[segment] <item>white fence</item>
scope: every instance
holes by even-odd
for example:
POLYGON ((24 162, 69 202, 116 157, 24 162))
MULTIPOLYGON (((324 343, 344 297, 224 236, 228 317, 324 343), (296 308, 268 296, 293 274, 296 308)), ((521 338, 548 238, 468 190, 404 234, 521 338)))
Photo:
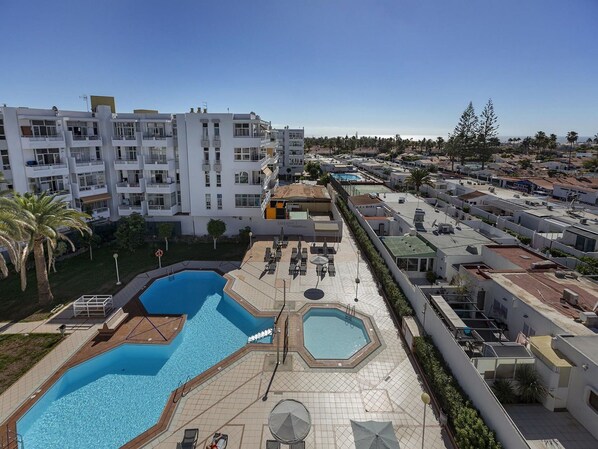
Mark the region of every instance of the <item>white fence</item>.
POLYGON ((92 315, 100 315, 105 317, 108 311, 110 311, 113 307, 113 300, 112 295, 84 295, 73 302, 73 310, 74 316, 85 315, 88 317, 92 315))
POLYGON ((430 335, 460 385, 480 412, 486 422, 496 433, 503 446, 510 449, 529 449, 530 447, 521 433, 510 417, 494 395, 488 385, 480 375, 470 359, 454 339, 452 335, 430 305, 426 297, 418 287, 412 284, 407 276, 399 270, 393 259, 375 233, 363 218, 350 203, 346 204, 355 215, 374 243, 379 253, 383 257, 395 280, 396 280, 414 309, 417 318, 423 325, 424 330, 430 335))

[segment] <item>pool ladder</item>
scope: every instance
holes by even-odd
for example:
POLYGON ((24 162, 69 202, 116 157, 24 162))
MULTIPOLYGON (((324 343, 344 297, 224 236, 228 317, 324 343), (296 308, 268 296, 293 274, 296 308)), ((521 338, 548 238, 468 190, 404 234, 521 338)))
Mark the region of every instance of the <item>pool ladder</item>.
POLYGON ((24 444, 23 440, 22 435, 16 433, 10 429, 8 424, 6 428, 6 433, 7 437, 6 441, 0 438, 0 449, 24 449, 24 444))
POLYGON ((347 316, 355 316, 356 309, 354 305, 347 304, 345 308, 345 312, 347 316))
POLYGON ((175 392, 173 399, 173 403, 177 403, 180 399, 184 397, 188 394, 189 390, 185 392, 185 388, 187 384, 191 377, 191 375, 188 375, 184 382, 179 382, 179 384, 175 392), (178 398, 177 396, 180 392, 180 396, 178 398))
POLYGON ((167 272, 167 276, 169 280, 173 280, 175 279, 174 268, 172 267, 168 267, 167 272))

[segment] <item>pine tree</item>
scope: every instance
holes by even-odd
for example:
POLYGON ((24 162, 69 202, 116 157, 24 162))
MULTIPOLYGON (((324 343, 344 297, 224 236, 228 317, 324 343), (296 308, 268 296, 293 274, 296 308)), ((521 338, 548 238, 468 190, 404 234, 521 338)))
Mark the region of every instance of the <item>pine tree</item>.
POLYGON ((458 155, 460 159, 461 165, 464 165, 467 158, 472 156, 475 152, 477 142, 478 130, 478 120, 472 102, 469 102, 469 104, 461 116, 453 134, 458 155))
POLYGON ((489 99, 479 118, 479 124, 480 160, 482 164, 482 169, 484 169, 485 162, 489 161, 493 153, 496 149, 492 143, 498 134, 498 118, 495 113, 492 101, 493 100, 489 99))

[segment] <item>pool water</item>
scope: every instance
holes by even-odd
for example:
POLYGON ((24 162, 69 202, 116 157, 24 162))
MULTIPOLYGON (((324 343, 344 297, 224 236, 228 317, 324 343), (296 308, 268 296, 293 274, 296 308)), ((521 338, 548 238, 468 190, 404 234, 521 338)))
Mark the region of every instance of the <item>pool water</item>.
POLYGON ((341 181, 360 181, 363 179, 360 175, 356 174, 346 173, 333 173, 332 176, 338 180, 341 181))
POLYGON ((149 428, 157 422, 172 391, 188 378, 193 378, 244 346, 249 336, 273 326, 273 318, 255 318, 222 291, 226 281, 215 272, 184 271, 173 277, 156 280, 140 297, 149 314, 188 314, 187 321, 179 334, 169 345, 125 344, 91 359, 67 371, 17 423, 17 430, 22 436, 26 449, 61 449, 76 448, 113 449, 118 448, 149 428))
POLYGON ((315 359, 348 359, 370 342, 364 323, 361 319, 351 316, 338 309, 311 308, 303 317, 303 323, 304 345, 315 359))

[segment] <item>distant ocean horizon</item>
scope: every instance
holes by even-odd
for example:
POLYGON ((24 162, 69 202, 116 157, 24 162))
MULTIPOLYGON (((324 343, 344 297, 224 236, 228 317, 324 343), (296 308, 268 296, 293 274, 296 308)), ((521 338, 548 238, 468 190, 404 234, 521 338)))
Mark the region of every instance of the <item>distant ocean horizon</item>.
MULTIPOLYGON (((430 139, 435 140, 439 137, 442 137, 445 141, 448 139, 448 135, 444 134, 400 134, 400 136, 403 140, 407 140, 411 139, 415 141, 424 139, 428 140, 430 139)), ((367 137, 390 138, 394 138, 395 134, 390 135, 388 134, 358 134, 358 137, 367 137)), ((507 142, 509 138, 519 138, 523 139, 528 136, 522 135, 517 136, 511 135, 499 135, 500 142, 507 142)), ((584 143, 589 139, 593 139, 593 136, 579 136, 577 143, 578 145, 584 143)), ((560 143, 567 143, 566 136, 557 136, 557 141, 560 143)), ((325 137, 325 135, 306 135, 306 137, 312 138, 325 137)), ((336 138, 337 136, 329 135, 328 138, 336 138)), ((529 136, 533 138, 533 134, 529 136)), ((349 135, 350 138, 353 135, 349 135)))

